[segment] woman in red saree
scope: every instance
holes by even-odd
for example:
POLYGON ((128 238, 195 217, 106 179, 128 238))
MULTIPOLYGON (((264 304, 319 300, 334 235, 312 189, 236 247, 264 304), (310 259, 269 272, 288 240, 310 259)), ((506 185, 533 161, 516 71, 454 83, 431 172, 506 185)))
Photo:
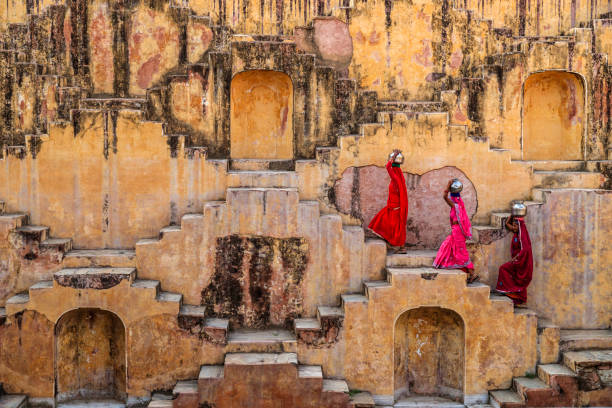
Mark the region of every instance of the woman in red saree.
POLYGON ((514 233, 511 244, 511 252, 512 260, 504 264, 499 268, 499 272, 496 290, 512 299, 515 305, 521 305, 527 301, 527 288, 532 279, 533 269, 533 261, 530 237, 525 224, 523 217, 518 217, 512 216, 506 222, 506 227, 514 233))
POLYGON ((450 213, 451 233, 442 243, 433 264, 434 268, 447 269, 460 269, 469 274, 468 283, 476 282, 480 277, 474 273, 474 267, 466 247, 466 240, 472 238, 471 228, 471 224, 463 201, 460 195, 460 191, 462 187, 461 183, 457 180, 450 180, 443 196, 445 200, 450 207, 450 213), (457 185, 457 191, 449 193, 451 189, 451 185, 457 185))
POLYGON ((407 190, 405 180, 400 165, 396 159, 401 154, 400 150, 395 149, 391 155, 386 167, 391 179, 389 186, 388 198, 386 207, 379 211, 371 221, 368 227, 377 235, 387 241, 390 246, 398 247, 395 252, 405 252, 406 229, 408 210, 408 205, 407 190))

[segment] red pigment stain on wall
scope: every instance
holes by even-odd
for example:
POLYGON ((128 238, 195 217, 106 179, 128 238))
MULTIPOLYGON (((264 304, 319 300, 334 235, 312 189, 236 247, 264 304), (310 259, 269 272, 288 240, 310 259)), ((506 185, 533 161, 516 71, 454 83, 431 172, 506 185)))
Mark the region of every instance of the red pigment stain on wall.
POLYGON ((148 87, 154 74, 158 72, 161 59, 161 56, 158 54, 148 60, 139 68, 137 76, 137 82, 140 87, 144 89, 148 87))

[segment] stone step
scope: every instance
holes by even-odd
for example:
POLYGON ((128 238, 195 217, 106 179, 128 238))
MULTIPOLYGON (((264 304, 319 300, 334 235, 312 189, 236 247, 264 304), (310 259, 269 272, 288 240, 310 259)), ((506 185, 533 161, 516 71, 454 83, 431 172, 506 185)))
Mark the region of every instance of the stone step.
POLYGON ((491 294, 490 296, 490 300, 493 306, 497 308, 501 311, 508 312, 514 312, 514 304, 512 300, 508 297, 503 295, 491 294))
POLYGON ((523 165, 532 167, 534 171, 574 171, 583 170, 585 167, 585 161, 579 160, 572 160, 568 161, 560 160, 538 160, 530 161, 512 160, 512 163, 515 163, 523 165))
POLYGON ((352 395, 351 400, 352 407, 357 408, 375 408, 375 402, 372 396, 369 392, 363 392, 359 392, 352 395))
POLYGON ((10 394, 6 395, 0 395, 0 408, 26 408, 28 405, 28 400, 27 396, 23 395, 15 394, 10 394))
POLYGON ((349 389, 348 385, 345 380, 331 379, 323 379, 323 391, 324 393, 328 392, 333 393, 344 393, 349 394, 349 389))
POLYGON ((268 170, 291 171, 295 170, 295 162, 291 160, 256 159, 232 159, 230 162, 230 170, 243 171, 259 171, 268 170))
POLYGON ((605 177, 601 173, 591 172, 578 172, 546 171, 534 171, 533 176, 534 186, 542 188, 600 188, 605 181, 605 177))
POLYGON ((392 268, 402 268, 431 267, 438 251, 432 250, 413 250, 408 252, 405 254, 389 254, 386 258, 386 266, 392 268))
POLYGON ((256 353, 268 353, 297 352, 297 342, 294 334, 284 329, 269 329, 265 330, 247 329, 237 329, 229 332, 226 349, 225 351, 231 353, 241 352, 256 353))
POLYGON ((49 250, 53 250, 58 251, 64 253, 64 254, 72 250, 72 239, 68 238, 48 238, 40 243, 40 247, 49 250))
POLYGON ((365 293, 365 297, 368 299, 372 296, 375 291, 381 289, 389 289, 392 287, 391 283, 385 280, 386 281, 369 281, 363 282, 364 289, 365 293))
POLYGON ((608 366, 612 365, 612 350, 584 350, 582 351, 571 351, 563 353, 563 363, 568 367, 575 372, 578 372, 581 368, 592 367, 603 365, 608 366))
POLYGON ((309 379, 323 379, 323 374, 321 366, 315 365, 298 365, 298 378, 309 379))
POLYGON ((246 366, 279 365, 293 364, 297 366, 298 362, 297 355, 296 353, 227 353, 225 356, 225 367, 232 366, 246 366))
POLYGON ((199 397, 198 380, 189 380, 187 381, 179 381, 173 389, 172 393, 174 397, 173 403, 173 407, 181 407, 198 406, 199 401, 199 397))
POLYGON ((317 317, 322 324, 325 320, 334 320, 343 318, 344 314, 342 308, 338 307, 317 306, 317 317))
POLYGON ((519 395, 515 391, 511 390, 498 390, 496 391, 492 391, 489 393, 490 397, 490 402, 493 407, 498 408, 522 408, 525 406, 524 402, 519 395))
POLYGON ((294 320, 294 330, 296 333, 301 332, 319 332, 321 329, 320 321, 316 318, 298 318, 294 320))
POLYGON ((576 374, 566 366, 561 364, 546 364, 544 365, 537 365, 537 371, 538 377, 541 381, 550 386, 554 378, 562 376, 565 377, 576 377, 576 374))
POLYGON ((15 232, 21 234, 31 240, 34 240, 40 242, 45 241, 48 237, 49 231, 49 227, 45 226, 31 225, 25 225, 15 229, 15 232))
POLYGON ((26 304, 28 303, 30 298, 28 293, 27 292, 23 292, 18 294, 17 294, 7 299, 6 304, 8 305, 21 305, 26 304))
POLYGON ((28 223, 28 215, 21 213, 14 213, 12 214, 6 214, 0 215, 0 225, 6 225, 2 228, 7 231, 12 230, 28 223))
POLYGON ((134 250, 122 249, 97 249, 95 250, 73 250, 65 254, 63 261, 63 266, 69 268, 96 267, 136 267, 136 256, 134 250))
POLYGON ((94 267, 92 268, 66 268, 54 273, 53 277, 55 282, 60 286, 69 287, 77 289, 107 289, 117 285, 124 279, 131 283, 135 280, 136 274, 136 268, 130 268, 94 267))
POLYGON ((431 267, 422 267, 418 268, 387 268, 387 279, 392 285, 398 279, 419 277, 425 280, 434 280, 439 276, 444 276, 459 280, 466 281, 467 274, 461 270, 455 269, 439 269, 431 267))
POLYGON ((162 302, 170 302, 182 304, 182 295, 180 294, 168 292, 159 292, 156 298, 157 301, 162 302))
POLYGON ((518 377, 513 378, 513 387, 519 395, 526 401, 529 392, 535 390, 541 390, 552 391, 551 387, 549 386, 538 378, 518 377))
POLYGON ((172 408, 173 406, 173 400, 157 399, 153 399, 148 403, 147 407, 152 408, 172 408))
POLYGON ((605 192, 609 190, 605 190, 597 188, 532 188, 532 201, 530 203, 534 202, 539 204, 545 202, 547 194, 554 192, 590 192, 588 193, 596 192, 594 193, 601 192, 605 192))
POLYGON ((571 330, 565 329, 560 331, 560 352, 571 351, 575 351, 591 349, 612 349, 612 330, 607 329, 601 330, 571 330))
POLYGON ((440 397, 432 396, 410 396, 412 397, 403 398, 395 403, 392 407, 411 408, 463 408, 465 407, 463 403, 458 402, 448 399, 440 397))
POLYGON ((342 294, 341 297, 342 303, 342 307, 345 308, 347 304, 354 303, 360 303, 367 304, 369 299, 365 296, 361 294, 342 294))
POLYGON ((231 171, 227 173, 227 184, 229 188, 240 187, 282 188, 287 187, 298 188, 298 177, 296 172, 290 171, 281 171, 261 170, 259 171, 231 171))
POLYGON ((472 225, 472 229, 473 241, 479 243, 478 242, 487 244, 488 243, 500 236, 504 232, 499 227, 491 225, 472 225))
POLYGON ((198 380, 222 379, 224 376, 224 365, 203 365, 200 370, 198 380))
POLYGON ((507 219, 511 216, 511 212, 492 212, 491 215, 491 221, 490 225, 497 228, 503 228, 507 219))
POLYGON ((152 292, 152 296, 156 298, 159 294, 161 285, 159 281, 155 280, 136 279, 132 282, 131 287, 134 288, 148 290, 152 292))

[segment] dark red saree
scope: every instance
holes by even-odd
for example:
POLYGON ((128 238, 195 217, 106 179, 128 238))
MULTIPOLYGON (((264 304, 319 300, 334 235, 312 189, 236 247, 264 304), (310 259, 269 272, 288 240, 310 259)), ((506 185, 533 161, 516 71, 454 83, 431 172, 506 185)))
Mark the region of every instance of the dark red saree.
POLYGON ((499 268, 499 272, 496 290, 503 293, 511 298, 516 305, 527 302, 527 288, 532 279, 533 269, 533 261, 531 243, 529 235, 523 218, 516 218, 519 225, 519 232, 513 235, 511 246, 511 252, 512 260, 504 264, 499 268))

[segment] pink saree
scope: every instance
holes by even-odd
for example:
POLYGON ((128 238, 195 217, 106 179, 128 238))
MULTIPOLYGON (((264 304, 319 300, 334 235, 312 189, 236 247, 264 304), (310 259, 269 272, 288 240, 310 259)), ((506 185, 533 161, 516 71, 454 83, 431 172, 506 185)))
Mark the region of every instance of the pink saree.
POLYGON ((473 269, 473 264, 470 259, 466 244, 466 240, 472 237, 470 220, 465 209, 465 206, 460 196, 450 196, 454 204, 450 211, 451 233, 442 243, 433 264, 434 268, 449 269, 473 269))

